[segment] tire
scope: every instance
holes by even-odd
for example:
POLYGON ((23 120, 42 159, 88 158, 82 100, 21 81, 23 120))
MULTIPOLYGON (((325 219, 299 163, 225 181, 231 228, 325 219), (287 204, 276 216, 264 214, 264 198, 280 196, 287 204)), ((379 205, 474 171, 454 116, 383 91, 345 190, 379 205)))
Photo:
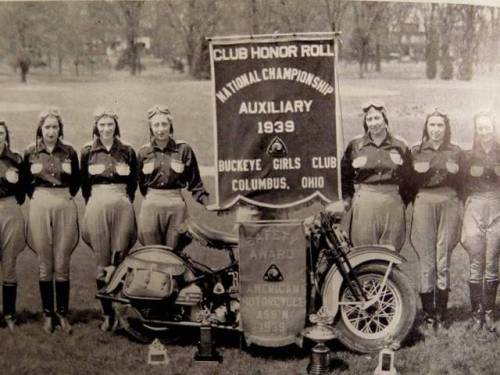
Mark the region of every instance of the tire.
MULTIPOLYGON (((412 328, 416 314, 416 294, 408 277, 397 267, 393 266, 386 283, 384 291, 376 303, 364 310, 359 306, 340 305, 336 321, 334 325, 339 340, 350 349, 362 353, 371 353, 380 351, 387 344, 387 340, 390 336, 393 341, 401 343, 405 338, 412 328)), ((358 278, 367 295, 376 295, 377 287, 383 280, 388 264, 372 263, 359 265, 356 269, 358 278)), ((340 302, 355 301, 351 291, 343 284, 340 294, 340 302)))

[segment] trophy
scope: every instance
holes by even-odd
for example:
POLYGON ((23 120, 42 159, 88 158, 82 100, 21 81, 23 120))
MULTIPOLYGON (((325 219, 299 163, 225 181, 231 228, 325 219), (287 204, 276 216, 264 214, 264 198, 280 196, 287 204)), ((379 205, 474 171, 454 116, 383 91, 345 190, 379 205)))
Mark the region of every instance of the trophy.
POLYGON ((398 341, 393 340, 392 336, 388 336, 385 340, 385 344, 384 348, 380 351, 379 356, 379 362, 377 367, 374 372, 374 375, 398 375, 397 369, 395 368, 394 361, 394 352, 399 349, 400 345, 398 341))
POLYGON ((212 362, 216 361, 220 363, 223 359, 216 349, 215 342, 212 335, 212 327, 209 319, 207 314, 201 316, 203 316, 200 328, 200 340, 198 345, 198 349, 194 357, 195 361, 205 361, 212 362))
POLYGON ((308 374, 313 375, 325 375, 329 374, 330 360, 330 349, 325 344, 325 342, 336 338, 334 329, 331 325, 333 322, 334 317, 328 314, 326 310, 323 306, 318 313, 309 315, 309 319, 314 325, 303 330, 303 336, 317 343, 316 344, 311 351, 310 362, 308 366, 308 374))
POLYGON ((166 348, 157 338, 149 345, 148 358, 148 365, 168 365, 170 361, 169 357, 168 357, 166 348))

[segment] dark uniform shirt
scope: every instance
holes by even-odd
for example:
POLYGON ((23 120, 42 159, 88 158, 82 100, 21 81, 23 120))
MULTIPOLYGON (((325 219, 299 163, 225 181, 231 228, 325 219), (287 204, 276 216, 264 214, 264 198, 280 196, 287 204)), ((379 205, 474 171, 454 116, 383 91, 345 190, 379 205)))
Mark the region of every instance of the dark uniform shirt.
POLYGON ((465 188, 465 194, 469 194, 475 192, 483 192, 498 191, 500 188, 500 143, 495 143, 490 152, 486 153, 482 147, 478 144, 472 151, 467 151, 465 154, 465 160, 462 174, 465 188))
POLYGON ((13 151, 6 145, 0 155, 0 198, 3 198, 11 196, 15 196, 19 204, 23 203, 25 199, 25 178, 22 166, 22 159, 21 155, 13 151))
POLYGON ((368 133, 363 135, 352 140, 347 147, 341 163, 342 187, 344 198, 349 198, 353 196, 355 188, 355 184, 393 184, 399 186, 399 191, 404 202, 407 203, 411 198, 408 183, 411 170, 411 159, 410 152, 404 140, 388 133, 383 142, 378 146, 374 143, 368 133))
POLYGON ((44 143, 41 139, 27 147, 24 157, 24 168, 28 182, 27 193, 31 198, 35 187, 69 188, 71 196, 75 196, 80 186, 80 174, 78 158, 77 154, 74 148, 61 140, 57 140, 53 150, 50 153, 44 143))
POLYGON ((81 153, 82 194, 86 202, 90 198, 92 185, 99 184, 125 184, 127 188, 127 193, 131 201, 133 201, 137 185, 137 161, 135 152, 131 146, 123 143, 116 137, 109 152, 104 146, 98 137, 93 142, 84 146, 81 153))
POLYGON ((413 175, 412 180, 415 191, 421 188, 430 188, 447 186, 458 190, 461 184, 460 177, 460 172, 463 167, 463 155, 459 146, 452 144, 441 145, 436 151, 430 142, 428 141, 421 144, 414 146, 411 151, 413 167, 413 175))
POLYGON ((187 143, 170 139, 167 145, 164 149, 160 148, 154 139, 151 142, 140 148, 138 155, 138 166, 139 186, 142 194, 146 195, 148 188, 161 189, 181 189, 186 187, 192 194, 194 199, 200 202, 203 196, 209 196, 205 190, 200 175, 198 164, 194 153, 192 149, 187 143))

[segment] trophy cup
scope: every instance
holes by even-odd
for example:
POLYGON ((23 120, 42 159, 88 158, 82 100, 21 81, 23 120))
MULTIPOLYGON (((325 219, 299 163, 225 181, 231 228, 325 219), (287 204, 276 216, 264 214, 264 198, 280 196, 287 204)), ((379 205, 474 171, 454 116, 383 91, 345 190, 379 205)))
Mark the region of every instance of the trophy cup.
POLYGON ((326 310, 322 307, 317 314, 313 314, 309 315, 309 319, 314 325, 303 330, 303 336, 317 343, 316 344, 311 351, 310 362, 308 366, 308 374, 313 375, 325 375, 329 374, 330 360, 330 349, 325 344, 325 342, 336 338, 334 328, 330 326, 333 322, 334 317, 328 314, 326 310))

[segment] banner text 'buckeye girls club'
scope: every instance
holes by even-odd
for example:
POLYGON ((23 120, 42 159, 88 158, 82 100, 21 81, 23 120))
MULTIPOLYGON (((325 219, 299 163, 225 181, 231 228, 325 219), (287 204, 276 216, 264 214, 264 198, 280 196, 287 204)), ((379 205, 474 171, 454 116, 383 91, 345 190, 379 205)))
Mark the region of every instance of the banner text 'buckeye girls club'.
POLYGON ((339 187, 338 130, 336 126, 336 103, 337 87, 335 67, 335 36, 299 35, 294 36, 276 35, 269 37, 213 38, 210 44, 214 91, 215 118, 216 178, 217 209, 227 209, 241 200, 262 207, 283 208, 295 206, 313 199, 319 199, 325 202, 338 199, 339 187))

